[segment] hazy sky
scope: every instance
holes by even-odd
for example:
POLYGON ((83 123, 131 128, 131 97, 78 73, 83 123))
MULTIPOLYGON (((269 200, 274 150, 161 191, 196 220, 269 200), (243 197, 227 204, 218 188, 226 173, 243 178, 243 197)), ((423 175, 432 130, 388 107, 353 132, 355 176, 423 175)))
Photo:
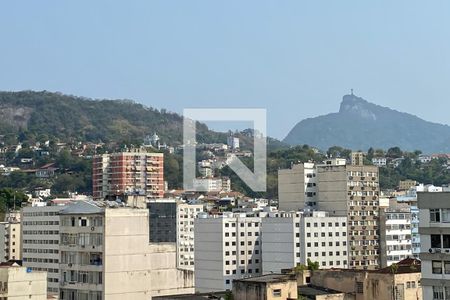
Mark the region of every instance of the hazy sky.
POLYGON ((128 98, 152 106, 178 112, 187 107, 255 107, 268 108, 268 134, 283 139, 294 124, 305 118, 337 111, 342 96, 354 87, 356 94, 375 103, 415 114, 428 120, 449 124, 450 98, 450 1, 247 1, 78 1, 12 1, 1 3, 0 11, 0 90, 46 90, 97 98, 128 98))

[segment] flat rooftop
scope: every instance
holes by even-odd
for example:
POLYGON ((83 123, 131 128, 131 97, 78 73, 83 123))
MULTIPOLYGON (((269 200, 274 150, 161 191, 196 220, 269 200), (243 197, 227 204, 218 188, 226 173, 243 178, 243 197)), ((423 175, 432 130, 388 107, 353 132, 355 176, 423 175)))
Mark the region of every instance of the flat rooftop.
POLYGON ((288 280, 296 280, 296 279, 293 275, 287 274, 266 274, 268 275, 264 275, 255 277, 251 277, 242 279, 235 280, 233 281, 240 282, 248 282, 261 283, 265 283, 280 282, 288 280))
POLYGON ((310 285, 306 285, 304 286, 300 286, 298 287, 298 291, 299 295, 309 297, 314 296, 325 295, 329 295, 342 294, 343 292, 338 291, 321 287, 310 285))

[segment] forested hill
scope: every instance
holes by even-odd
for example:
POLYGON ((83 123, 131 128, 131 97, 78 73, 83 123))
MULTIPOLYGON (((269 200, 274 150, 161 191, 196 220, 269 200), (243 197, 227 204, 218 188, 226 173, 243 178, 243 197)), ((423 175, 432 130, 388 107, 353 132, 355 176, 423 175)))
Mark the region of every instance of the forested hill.
MULTIPOLYGON (((130 100, 97 100, 49 92, 22 91, 20 92, 0 92, 0 135, 26 133, 27 137, 31 135, 40 140, 47 139, 56 139, 67 142, 75 140, 80 141, 99 142, 132 143, 139 144, 146 135, 150 135, 156 132, 160 136, 161 141, 173 145, 182 144, 183 124, 182 115, 148 107, 130 100)), ((205 124, 197 124, 197 141, 206 143, 219 142, 226 143, 227 133, 210 131, 205 124)), ((283 146, 281 142, 269 138, 269 145, 276 148, 283 146)), ((244 144, 252 139, 241 136, 244 144)))
MULTIPOLYGON (((144 136, 157 132, 163 141, 170 141, 174 143, 182 143, 182 119, 180 115, 148 107, 130 100, 96 100, 48 92, 21 91, 23 92, 0 92, 0 134, 16 133, 22 131, 39 136, 53 137, 65 141, 73 140, 97 142, 126 141, 133 139, 142 140, 144 136)), ((213 141, 226 139, 226 134, 209 131, 206 126, 200 124, 198 128, 199 138, 205 141, 213 141)))

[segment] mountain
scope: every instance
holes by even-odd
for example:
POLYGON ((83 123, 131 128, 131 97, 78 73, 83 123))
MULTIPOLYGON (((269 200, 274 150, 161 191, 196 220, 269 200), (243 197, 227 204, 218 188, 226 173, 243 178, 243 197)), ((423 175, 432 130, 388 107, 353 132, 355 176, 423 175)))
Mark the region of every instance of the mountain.
POLYGON ((303 120, 296 124, 283 141, 288 144, 293 145, 307 144, 324 150, 336 145, 356 150, 366 150, 371 147, 386 149, 397 145, 402 149, 411 151, 420 150, 425 153, 450 152, 450 126, 429 122, 407 113, 400 112, 374 104, 352 94, 344 96, 340 106, 339 112, 303 120))
MULTIPOLYGON (((44 91, 39 92, 33 91, 22 91, 20 92, 0 92, 0 135, 6 135, 11 134, 18 135, 22 134, 39 140, 48 139, 56 139, 62 141, 80 141, 114 143, 129 142, 138 143, 142 142, 144 137, 156 132, 160 137, 162 142, 174 145, 182 144, 183 134, 183 119, 181 115, 148 107, 130 100, 95 100, 83 97, 79 97, 44 91)), ((213 143, 218 142, 226 143, 227 133, 209 130, 205 124, 197 123, 197 142, 213 143)), ((268 138, 268 148, 279 148, 287 146, 275 139, 268 138)), ((250 146, 251 140, 245 132, 236 136, 241 138, 241 144, 250 146)))

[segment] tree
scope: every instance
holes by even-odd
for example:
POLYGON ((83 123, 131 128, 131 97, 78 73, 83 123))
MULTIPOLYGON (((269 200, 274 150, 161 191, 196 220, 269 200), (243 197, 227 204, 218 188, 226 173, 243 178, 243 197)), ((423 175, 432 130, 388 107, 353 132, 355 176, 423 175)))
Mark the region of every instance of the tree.
POLYGON ((309 270, 314 271, 314 270, 318 270, 320 266, 319 267, 319 263, 318 261, 314 262, 312 262, 308 257, 307 261, 307 265, 309 270))
POLYGON ((401 158, 403 155, 403 153, 399 147, 391 147, 393 148, 389 148, 386 154, 386 156, 392 159, 399 158, 401 158))

